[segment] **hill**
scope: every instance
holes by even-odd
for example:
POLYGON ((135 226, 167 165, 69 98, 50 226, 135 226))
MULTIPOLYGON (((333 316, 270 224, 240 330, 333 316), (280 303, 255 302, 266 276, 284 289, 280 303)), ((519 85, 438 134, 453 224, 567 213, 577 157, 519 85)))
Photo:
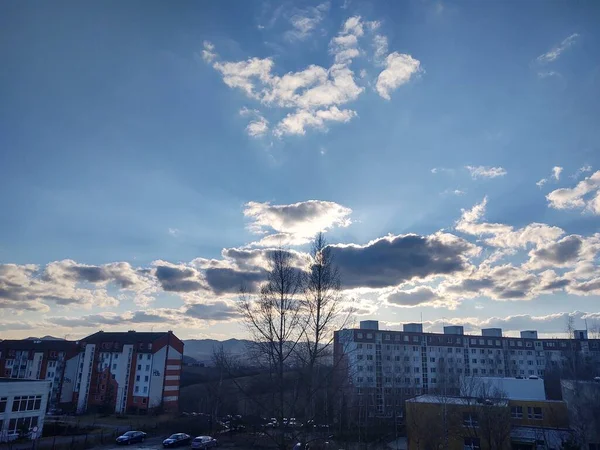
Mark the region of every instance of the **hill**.
POLYGON ((210 339, 192 339, 188 340, 183 340, 185 346, 184 349, 184 355, 193 358, 199 362, 210 364, 212 359, 213 351, 220 348, 222 346, 225 352, 232 354, 234 356, 239 356, 245 354, 250 341, 246 340, 232 339, 221 341, 210 339))

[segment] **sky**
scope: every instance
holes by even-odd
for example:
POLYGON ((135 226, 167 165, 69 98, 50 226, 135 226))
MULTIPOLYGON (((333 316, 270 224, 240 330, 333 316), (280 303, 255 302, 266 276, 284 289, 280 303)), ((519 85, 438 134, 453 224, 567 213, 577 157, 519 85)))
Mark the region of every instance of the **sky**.
POLYGON ((61 2, 1 2, 0 12, 0 339, 50 335, 75 339, 99 330, 172 330, 182 338, 239 338, 247 336, 236 307, 240 285, 254 292, 265 278, 269 251, 282 245, 292 254, 295 265, 304 268, 311 239, 323 230, 342 277, 344 302, 355 308, 355 320, 376 319, 382 328, 400 329, 402 323, 422 321, 427 331, 441 331, 443 324, 461 324, 469 334, 491 326, 502 327, 508 336, 530 328, 545 336, 564 335, 568 315, 579 329, 600 325, 600 4, 595 1, 532 2, 417 0, 399 2, 331 1, 185 1, 61 2))

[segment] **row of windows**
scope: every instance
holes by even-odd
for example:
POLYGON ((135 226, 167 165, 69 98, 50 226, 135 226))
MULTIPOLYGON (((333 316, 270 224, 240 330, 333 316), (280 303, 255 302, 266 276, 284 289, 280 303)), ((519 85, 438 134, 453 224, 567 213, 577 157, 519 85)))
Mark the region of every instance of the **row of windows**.
MULTIPOLYGON (((543 413, 541 407, 527 407, 527 415, 528 419, 539 420, 543 420, 543 413)), ((523 419, 523 406, 511 406, 511 417, 514 419, 523 419)))
MULTIPOLYGON (((136 381, 141 381, 141 376, 139 375, 136 376, 136 381)), ((144 379, 145 382, 148 382, 149 380, 149 376, 145 376, 144 379)))
POLYGON ((41 406, 41 401, 42 395, 36 395, 34 396, 15 396, 13 400, 12 411, 28 411, 39 410, 41 406))
POLYGON ((25 429, 29 431, 38 424, 38 416, 33 416, 29 417, 24 417, 16 419, 10 419, 8 429, 8 434, 17 434, 21 430, 25 429))
MULTIPOLYGON (((148 387, 146 386, 143 387, 143 392, 144 394, 148 392, 148 387)), ((134 392, 137 393, 139 393, 139 386, 135 386, 134 392)))

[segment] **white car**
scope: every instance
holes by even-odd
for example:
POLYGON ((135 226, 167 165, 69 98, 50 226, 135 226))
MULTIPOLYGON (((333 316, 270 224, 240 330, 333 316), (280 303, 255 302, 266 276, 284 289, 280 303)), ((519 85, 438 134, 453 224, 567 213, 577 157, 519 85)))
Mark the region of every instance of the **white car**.
POLYGON ((194 438, 192 442, 191 447, 194 449, 202 449, 202 450, 218 446, 218 444, 217 440, 209 436, 199 436, 195 438, 194 438))

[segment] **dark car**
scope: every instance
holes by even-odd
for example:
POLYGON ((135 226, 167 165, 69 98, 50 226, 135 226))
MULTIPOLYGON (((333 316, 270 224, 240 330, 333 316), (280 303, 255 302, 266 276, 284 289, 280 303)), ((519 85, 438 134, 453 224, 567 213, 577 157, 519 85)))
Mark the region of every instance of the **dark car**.
POLYGON ((120 445, 129 445, 135 443, 139 443, 144 441, 146 437, 146 433, 139 431, 128 431, 116 439, 116 443, 120 445))
POLYGON ((218 446, 218 444, 217 440, 209 436, 197 436, 192 442, 191 447, 194 449, 199 449, 203 450, 218 446))
POLYGON ((163 441, 163 447, 174 447, 184 445, 189 445, 191 440, 190 435, 183 433, 177 433, 172 435, 163 441))

